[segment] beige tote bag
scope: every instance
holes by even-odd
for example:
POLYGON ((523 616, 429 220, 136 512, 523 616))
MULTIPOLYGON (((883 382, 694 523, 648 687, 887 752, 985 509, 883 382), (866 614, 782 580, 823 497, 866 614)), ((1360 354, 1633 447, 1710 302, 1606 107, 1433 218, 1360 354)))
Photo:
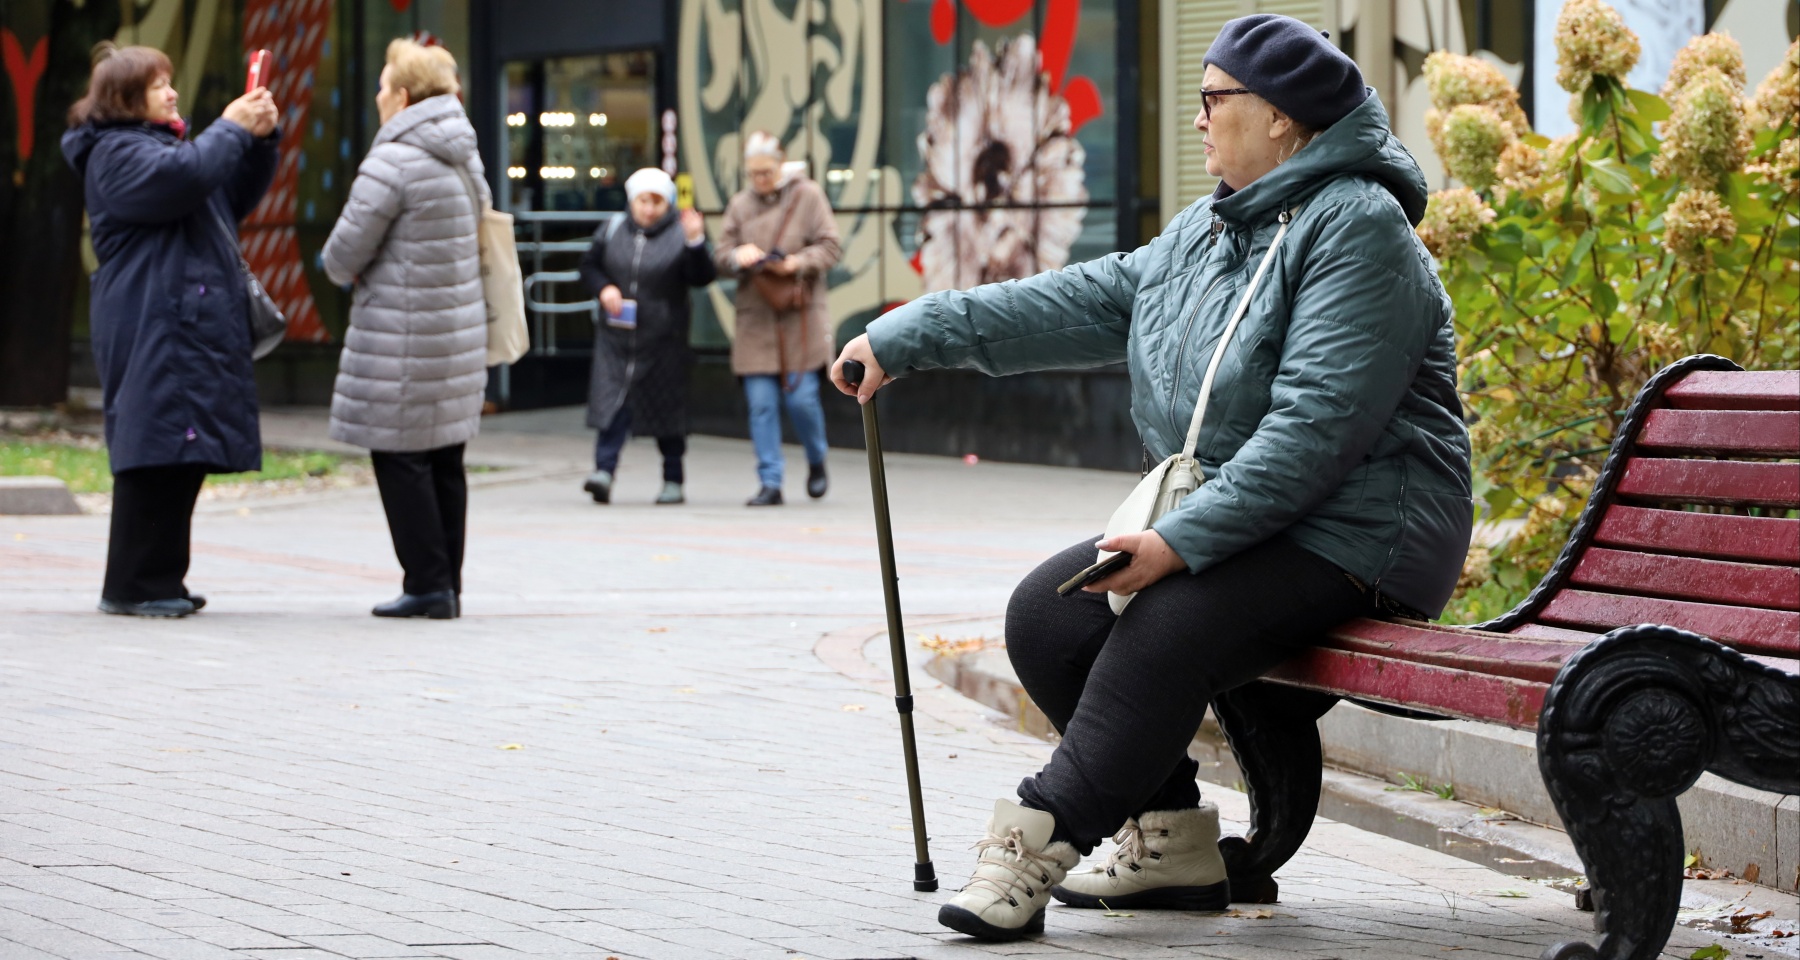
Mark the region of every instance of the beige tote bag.
POLYGON ((488 366, 514 363, 529 350, 529 337, 526 323, 522 275, 517 252, 512 215, 498 211, 483 202, 467 170, 459 165, 456 169, 469 192, 473 204, 479 212, 477 234, 480 256, 480 270, 487 313, 487 339, 486 362, 488 366))

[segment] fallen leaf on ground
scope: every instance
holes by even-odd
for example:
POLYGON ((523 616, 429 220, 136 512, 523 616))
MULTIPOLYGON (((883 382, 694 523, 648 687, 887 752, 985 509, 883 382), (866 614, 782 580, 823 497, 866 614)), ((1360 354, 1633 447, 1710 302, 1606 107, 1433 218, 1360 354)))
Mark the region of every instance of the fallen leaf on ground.
POLYGON ((696 688, 692 687, 681 687, 673 691, 679 694, 693 694, 697 692, 696 688))
POLYGON ((1272 919, 1274 915, 1273 909, 1246 909, 1238 908, 1227 911, 1224 915, 1228 917, 1251 919, 1272 919))
POLYGON ((661 627, 648 628, 647 632, 652 633, 665 633, 669 632, 669 628, 665 626, 661 627))
POLYGON ((672 562, 678 559, 676 555, 662 554, 653 555, 652 560, 654 562, 672 562))
POLYGON ((1714 880, 1727 879, 1731 877, 1731 872, 1727 869, 1719 869, 1696 866, 1690 866, 1684 870, 1683 875, 1685 879, 1714 880))
POLYGON ((1752 932, 1752 925, 1757 921, 1773 916, 1773 910, 1757 913, 1736 913, 1729 918, 1732 934, 1743 934, 1752 932))
POLYGON ((1516 889, 1502 889, 1496 890, 1481 891, 1481 895, 1505 898, 1527 898, 1531 896, 1527 891, 1516 889))
POLYGON ((512 751, 523 750, 522 744, 514 743, 500 745, 499 749, 503 750, 512 751))
POLYGON ((1731 955, 1728 950, 1717 944, 1713 944, 1698 949, 1689 955, 1689 960, 1725 960, 1731 955))
POLYGON ((860 712, 864 710, 865 706, 861 704, 844 704, 841 709, 845 712, 860 712))

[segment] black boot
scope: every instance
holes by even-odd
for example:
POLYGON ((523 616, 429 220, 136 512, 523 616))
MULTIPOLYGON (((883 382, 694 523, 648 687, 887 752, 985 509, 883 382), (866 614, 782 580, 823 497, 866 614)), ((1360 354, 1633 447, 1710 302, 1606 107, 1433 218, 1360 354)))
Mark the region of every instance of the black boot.
POLYGON ((376 617, 401 618, 453 619, 460 616, 459 596, 450 589, 417 595, 404 593, 396 598, 373 608, 372 613, 376 617))
POLYGON ((819 499, 826 495, 829 484, 825 464, 821 462, 809 465, 809 474, 806 487, 808 495, 813 499, 819 499))
POLYGON ((781 488, 772 486, 762 486, 756 495, 746 501, 746 506, 765 506, 782 505, 784 502, 781 488))
POLYGON ((198 608, 187 598, 175 598, 138 602, 131 602, 111 600, 103 597, 98 606, 99 611, 107 614, 153 618, 179 618, 192 614, 198 608))

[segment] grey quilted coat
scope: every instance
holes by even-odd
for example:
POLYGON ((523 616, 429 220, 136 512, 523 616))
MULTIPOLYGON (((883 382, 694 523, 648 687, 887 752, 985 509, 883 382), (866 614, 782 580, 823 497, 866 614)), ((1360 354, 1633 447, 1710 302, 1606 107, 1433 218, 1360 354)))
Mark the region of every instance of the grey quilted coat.
POLYGON ((476 135, 458 99, 444 94, 409 106, 382 126, 352 185, 348 200, 321 253, 326 273, 334 283, 356 283, 331 409, 330 437, 344 442, 385 452, 424 451, 466 442, 477 433, 486 379, 486 321, 476 233, 478 211, 457 168, 463 169, 485 203, 489 195, 476 149, 476 135))
MULTIPOLYGON (((1219 367, 1197 451, 1207 482, 1153 527, 1195 573, 1280 533, 1395 600, 1435 617, 1451 596, 1469 544, 1472 520, 1470 449, 1457 393, 1452 305, 1412 228, 1426 208, 1426 186, 1420 168, 1394 137, 1378 97, 1370 97, 1281 166, 1234 193, 1224 189, 1179 213, 1161 235, 1139 249, 1028 278, 921 297, 869 323, 874 353, 889 374, 941 368, 972 368, 994 374, 1128 362, 1133 420, 1154 461, 1180 450, 1207 363, 1255 269, 1277 234, 1279 214, 1292 210, 1292 223, 1219 367)), ((1100 504, 1095 519, 1105 519, 1114 504, 1100 504)))

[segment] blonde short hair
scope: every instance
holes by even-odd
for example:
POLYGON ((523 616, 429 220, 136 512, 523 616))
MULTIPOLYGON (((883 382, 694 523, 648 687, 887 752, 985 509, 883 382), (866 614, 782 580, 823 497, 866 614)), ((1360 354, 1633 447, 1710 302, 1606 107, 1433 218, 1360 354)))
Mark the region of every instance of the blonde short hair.
POLYGON ((425 46, 411 39, 401 38, 392 41, 387 48, 386 65, 392 69, 391 83, 407 92, 409 104, 415 104, 430 97, 460 93, 461 87, 457 75, 457 65, 449 51, 440 46, 425 46))

